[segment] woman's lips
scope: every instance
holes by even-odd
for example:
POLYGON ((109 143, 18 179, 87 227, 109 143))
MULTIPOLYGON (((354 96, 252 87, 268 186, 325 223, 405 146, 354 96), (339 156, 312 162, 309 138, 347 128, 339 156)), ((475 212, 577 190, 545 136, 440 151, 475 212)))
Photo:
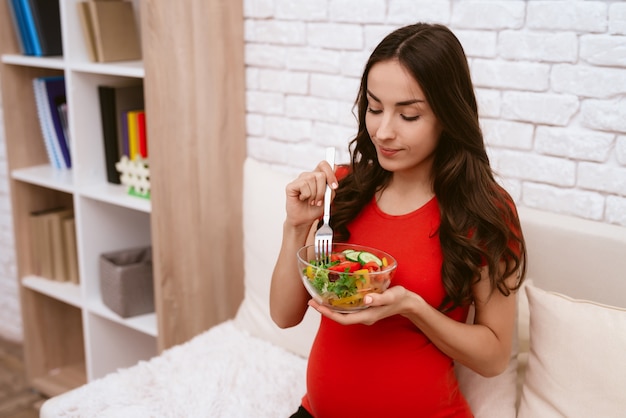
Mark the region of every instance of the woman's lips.
POLYGON ((383 156, 388 157, 393 157, 398 151, 399 150, 389 148, 381 147, 379 147, 379 151, 383 156))

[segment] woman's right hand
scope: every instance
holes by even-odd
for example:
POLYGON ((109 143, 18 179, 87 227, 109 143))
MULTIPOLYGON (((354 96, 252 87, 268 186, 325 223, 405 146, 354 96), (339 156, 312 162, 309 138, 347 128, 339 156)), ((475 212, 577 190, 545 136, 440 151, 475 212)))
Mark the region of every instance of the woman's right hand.
POLYGON ((304 172, 286 186, 286 212, 287 214, 286 223, 294 227, 306 226, 309 227, 314 221, 322 216, 323 212, 323 202, 326 185, 330 185, 333 190, 337 188, 338 182, 334 172, 334 167, 332 167, 325 161, 321 161, 312 172, 304 172))
POLYGON ((325 161, 321 161, 312 172, 304 172, 286 186, 286 218, 283 228, 283 237, 280 252, 273 271, 270 292, 270 314, 273 320, 279 327, 284 328, 295 326, 301 322, 308 307, 307 303, 310 298, 309 294, 302 283, 296 260, 296 253, 300 247, 313 238, 313 223, 323 215, 323 202, 326 185, 330 184, 333 189, 337 189, 337 179, 331 166, 325 161))

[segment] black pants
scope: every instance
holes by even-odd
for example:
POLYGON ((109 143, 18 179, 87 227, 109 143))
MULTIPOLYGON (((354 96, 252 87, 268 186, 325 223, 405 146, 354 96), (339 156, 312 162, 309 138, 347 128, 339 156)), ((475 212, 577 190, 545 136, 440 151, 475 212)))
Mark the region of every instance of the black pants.
POLYGON ((298 409, 290 418, 314 418, 306 409, 301 406, 298 409))

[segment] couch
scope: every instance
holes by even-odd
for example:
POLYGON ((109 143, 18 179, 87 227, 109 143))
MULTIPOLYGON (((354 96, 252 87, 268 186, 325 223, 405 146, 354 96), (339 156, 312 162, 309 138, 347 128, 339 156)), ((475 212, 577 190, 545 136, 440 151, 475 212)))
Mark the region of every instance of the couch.
MULTIPOLYGON (((522 418, 571 417, 626 417, 626 228, 520 207, 520 215, 528 245, 528 280, 518 295, 518 336, 507 371, 497 377, 484 378, 461 366, 456 368, 461 386, 477 417, 505 418, 518 416, 522 418)), ((306 358, 319 321, 319 314, 310 309, 300 326, 285 330, 278 329, 269 318, 268 303, 270 277, 280 244, 284 207, 284 186, 294 176, 248 157, 244 167, 244 231, 245 294, 236 316, 151 359, 113 373, 46 401, 41 408, 40 417, 286 417, 296 410, 305 391, 306 358)))

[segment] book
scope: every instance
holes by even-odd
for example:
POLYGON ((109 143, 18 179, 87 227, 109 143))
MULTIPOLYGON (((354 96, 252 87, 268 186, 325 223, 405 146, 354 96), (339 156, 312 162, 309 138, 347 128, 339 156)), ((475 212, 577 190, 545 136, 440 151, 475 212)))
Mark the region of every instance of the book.
POLYGON ((129 140, 128 129, 128 119, 126 110, 119 115, 119 122, 121 129, 120 133, 121 137, 121 155, 130 158, 129 140))
POLYGON ((70 146, 69 128, 68 121, 68 114, 66 98, 64 95, 63 97, 58 99, 56 103, 57 109, 61 123, 63 132, 69 148, 70 146))
POLYGON ((63 158, 64 168, 71 168, 72 164, 71 159, 69 139, 66 134, 67 130, 64 127, 63 117, 59 112, 59 105, 66 104, 66 96, 65 79, 62 75, 57 77, 43 77, 39 78, 44 82, 46 89, 48 102, 56 139, 63 158))
POLYGON ((136 159, 140 155, 139 152, 138 126, 137 116, 140 110, 131 110, 126 113, 127 117, 128 133, 129 153, 129 157, 131 161, 136 159))
POLYGON ((132 84, 110 85, 102 85, 98 86, 104 150, 105 152, 105 163, 108 182, 115 184, 121 184, 119 178, 119 174, 114 166, 120 159, 122 155, 123 143, 123 135, 121 118, 129 110, 144 107, 143 84, 139 83, 130 83, 132 84))
POLYGON ((100 62, 96 49, 93 26, 90 14, 90 7, 87 0, 76 3, 83 37, 88 57, 93 62, 100 62))
POLYGON ((48 229, 50 236, 49 242, 50 247, 49 249, 52 262, 52 275, 50 278, 57 281, 68 281, 68 268, 66 262, 66 246, 64 236, 63 225, 64 219, 73 218, 73 211, 70 209, 65 209, 63 210, 54 211, 43 215, 48 225, 48 229))
POLYGON ((142 110, 137 112, 137 132, 138 148, 138 152, 141 157, 145 159, 148 157, 147 138, 146 133, 146 129, 145 112, 146 111, 142 110))
POLYGON ((18 47, 21 53, 26 55, 30 53, 25 42, 25 35, 21 21, 21 17, 18 13, 18 10, 15 5, 16 0, 7 0, 7 4, 9 11, 10 16, 16 38, 18 42, 18 47))
POLYGON ((28 33, 26 21, 25 14, 23 10, 23 5, 21 0, 9 0, 11 10, 15 15, 15 21, 17 25, 18 29, 17 34, 20 39, 24 49, 24 54, 29 55, 34 55, 34 50, 33 45, 28 33))
POLYGON ((29 0, 17 0, 15 5, 21 16, 20 23, 21 21, 26 40, 29 44, 30 48, 29 49, 30 55, 38 56, 42 56, 42 51, 38 36, 34 17, 30 7, 29 0))
POLYGON ((48 100, 47 92, 45 84, 42 78, 36 78, 32 80, 37 112, 42 137, 51 166, 56 169, 61 169, 65 168, 65 164, 61 155, 60 145, 56 138, 52 116, 48 100))
POLYGON ((106 62, 141 59, 141 50, 137 25, 132 3, 127 1, 92 1, 87 1, 89 10, 88 14, 90 21, 89 27, 93 29, 93 41, 95 48, 95 56, 98 62, 106 62))
POLYGON ((43 0, 28 0, 27 3, 29 7, 32 17, 34 23, 36 36, 40 47, 40 55, 45 56, 51 56, 62 55, 63 51, 61 33, 60 10, 59 1, 43 0))
POLYGON ((67 269, 67 274, 68 280, 72 283, 79 283, 78 261, 76 235, 75 226, 75 217, 69 217, 64 219, 63 220, 63 231, 65 247, 65 257, 67 269))
POLYGON ((51 271, 49 259, 44 261, 45 253, 45 244, 43 241, 43 237, 48 235, 44 230, 44 222, 38 217, 36 211, 30 214, 29 219, 30 235, 32 243, 31 248, 32 263, 33 269, 32 273, 37 276, 44 277, 44 273, 50 274, 51 271))
POLYGON ((55 207, 31 212, 29 217, 30 229, 30 236, 33 243, 32 247, 33 267, 33 274, 50 279, 54 278, 54 263, 52 249, 53 242, 52 237, 52 232, 50 228, 51 224, 49 218, 68 209, 61 207, 55 207))
POLYGON ((42 132, 51 164, 58 169, 64 169, 71 168, 71 155, 69 139, 67 135, 67 130, 64 126, 64 116, 59 111, 59 106, 66 104, 65 80, 63 76, 38 77, 33 81, 39 120, 42 132))

